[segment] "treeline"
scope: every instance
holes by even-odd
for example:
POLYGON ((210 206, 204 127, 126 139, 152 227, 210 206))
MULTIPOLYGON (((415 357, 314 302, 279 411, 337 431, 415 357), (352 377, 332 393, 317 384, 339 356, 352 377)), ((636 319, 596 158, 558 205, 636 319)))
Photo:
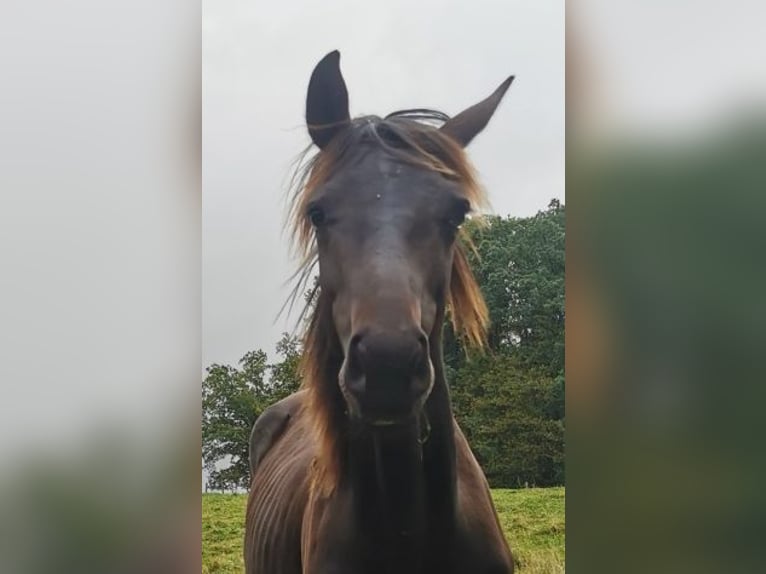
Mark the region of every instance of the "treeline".
POLYGON ((491 323, 488 335, 488 349, 486 353, 465 352, 447 327, 445 357, 454 411, 492 487, 544 486, 564 484, 564 320, 565 208, 554 199, 546 209, 529 218, 488 218, 484 226, 473 226, 469 229, 477 251, 471 262, 489 309, 491 323))
POLYGON ((238 367, 216 364, 209 366, 202 385, 202 460, 206 473, 206 490, 233 490, 249 487, 249 473, 248 450, 250 432, 257 418, 267 407, 297 390, 300 385, 298 370, 300 359, 300 344, 298 339, 285 334, 276 346, 279 361, 269 364, 267 354, 261 350, 249 352, 239 360, 238 367))
MULTIPOLYGON (((565 208, 555 199, 548 208, 529 218, 488 217, 482 225, 467 223, 476 250, 470 261, 487 303, 491 321, 486 352, 480 353, 464 349, 447 324, 445 328, 445 364, 455 413, 492 487, 544 486, 564 484, 564 322, 565 208)), ((264 351, 250 352, 241 359, 238 368, 220 364, 209 367, 203 385, 203 459, 208 475, 208 487, 219 490, 246 487, 249 481, 247 459, 248 435, 256 418, 267 406, 299 388, 297 369, 301 349, 297 339, 285 335, 277 346, 279 361, 270 364, 264 351), (226 458, 231 463, 227 468, 218 468, 226 458)))

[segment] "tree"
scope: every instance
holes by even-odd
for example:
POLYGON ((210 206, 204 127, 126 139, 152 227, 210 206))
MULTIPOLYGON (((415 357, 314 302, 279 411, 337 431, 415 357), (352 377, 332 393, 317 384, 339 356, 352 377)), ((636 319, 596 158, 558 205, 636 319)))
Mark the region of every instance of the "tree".
POLYGON ((564 252, 565 246, 564 207, 555 199, 547 209, 529 218, 491 218, 486 228, 475 228, 475 240, 480 258, 473 260, 474 269, 485 296, 492 320, 489 336, 491 349, 514 350, 523 363, 541 368, 553 375, 563 371, 564 349, 564 252))
POLYGON ((219 489, 245 487, 249 484, 248 453, 249 433, 258 415, 264 407, 262 399, 265 387, 264 377, 266 364, 266 355, 261 350, 247 353, 239 362, 241 369, 215 364, 208 368, 202 387, 202 456, 209 473, 209 483, 212 488, 219 489), (232 470, 216 468, 215 464, 228 459, 232 470))
POLYGON ((467 228, 478 253, 469 255, 472 268, 487 303, 490 319, 486 355, 475 353, 468 355, 449 325, 445 325, 445 364, 455 412, 492 486, 547 485, 564 483, 564 303, 565 211, 559 200, 552 200, 546 209, 529 218, 489 217, 485 225, 469 224, 467 228))
MULTIPOLYGON (((476 247, 477 255, 470 255, 472 268, 484 295, 490 314, 489 349, 516 355, 523 364, 541 369, 553 376, 563 373, 564 359, 564 310, 565 208, 554 198, 547 208, 528 218, 488 216, 484 225, 470 224, 467 229, 476 247)), ((452 368, 458 368, 465 354, 448 328, 446 358, 452 368)))
POLYGON ((286 333, 284 333, 276 346, 276 352, 283 358, 280 362, 270 365, 271 383, 272 390, 270 398, 275 401, 280 400, 299 389, 301 381, 299 371, 299 366, 301 358, 301 344, 299 339, 286 333))
POLYGON ((564 429, 560 414, 560 400, 557 381, 540 370, 534 370, 520 364, 518 359, 502 354, 489 354, 468 360, 456 374, 451 386, 451 392, 456 416, 492 487, 544 486, 562 484, 564 479, 564 429))
POLYGON ((248 352, 239 360, 239 369, 228 365, 214 364, 207 368, 207 374, 202 385, 202 458, 208 476, 207 487, 218 490, 247 488, 250 482, 248 454, 250 433, 257 418, 267 407, 297 390, 300 385, 298 366, 300 358, 300 344, 294 337, 284 334, 276 346, 282 361, 269 365, 266 353, 261 350, 248 352))

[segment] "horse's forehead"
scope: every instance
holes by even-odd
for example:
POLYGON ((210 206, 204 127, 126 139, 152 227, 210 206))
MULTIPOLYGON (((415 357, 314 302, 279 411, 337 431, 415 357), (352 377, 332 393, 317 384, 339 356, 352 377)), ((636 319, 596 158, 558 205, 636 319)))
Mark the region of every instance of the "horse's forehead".
POLYGON ((339 173, 332 186, 335 192, 343 195, 345 199, 354 198, 365 200, 385 194, 389 200, 400 199, 412 204, 419 200, 430 202, 437 198, 433 197, 442 188, 449 187, 449 183, 436 173, 424 167, 415 165, 379 150, 373 150, 367 153, 360 154, 359 158, 339 173))

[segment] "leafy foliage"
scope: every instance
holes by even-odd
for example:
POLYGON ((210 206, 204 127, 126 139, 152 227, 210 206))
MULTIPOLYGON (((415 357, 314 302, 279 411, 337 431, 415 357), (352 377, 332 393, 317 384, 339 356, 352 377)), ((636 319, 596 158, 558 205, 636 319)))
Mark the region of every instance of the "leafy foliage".
MULTIPOLYGON (((564 360, 564 252, 565 245, 564 206, 557 200, 552 200, 546 209, 529 218, 504 218, 493 216, 486 218, 482 225, 469 225, 469 231, 477 252, 471 256, 472 267, 488 306, 491 322, 488 338, 489 348, 494 351, 511 352, 527 365, 541 368, 552 375, 562 372, 564 360)), ((453 367, 459 356, 453 353, 453 367)))
POLYGON ((476 248, 471 264, 488 306, 491 321, 486 355, 467 354, 452 332, 449 325, 445 325, 445 359, 455 413, 493 487, 564 484, 564 323, 565 207, 554 199, 546 209, 529 218, 489 217, 484 225, 470 225, 469 231, 476 248))
POLYGON ((543 373, 521 367, 515 358, 502 354, 481 356, 470 360, 457 372, 451 387, 454 409, 473 451, 491 484, 509 487, 558 485, 563 483, 563 421, 558 418, 560 406, 556 380, 543 373))
POLYGON ((300 354, 300 345, 297 339, 285 334, 277 345, 277 351, 282 358, 279 363, 269 364, 266 353, 261 350, 248 352, 239 362, 239 368, 215 364, 207 368, 207 374, 202 385, 202 458, 208 477, 208 488, 215 490, 246 488, 250 481, 248 457, 249 435, 258 416, 269 406, 298 389, 299 381, 297 370, 300 354), (222 467, 228 461, 228 466, 222 467))

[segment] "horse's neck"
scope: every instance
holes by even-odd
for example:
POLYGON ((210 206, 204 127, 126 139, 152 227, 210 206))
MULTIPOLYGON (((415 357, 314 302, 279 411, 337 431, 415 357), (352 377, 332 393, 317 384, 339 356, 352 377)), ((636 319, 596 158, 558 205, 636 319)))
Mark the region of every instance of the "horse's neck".
POLYGON ((377 538, 404 532, 408 536, 416 536, 423 531, 425 506, 424 473, 418 430, 414 425, 412 427, 367 431, 352 442, 350 461, 355 511, 364 530, 377 538))
POLYGON ((454 420, 451 408, 448 389, 439 364, 437 375, 438 384, 435 384, 426 406, 426 413, 430 426, 429 432, 423 443, 423 465, 426 488, 426 494, 432 531, 439 530, 441 539, 447 540, 451 535, 456 515, 457 495, 457 474, 454 420))
POLYGON ((373 559, 388 564, 380 571, 415 572, 424 561, 432 561, 427 556, 434 547, 434 540, 438 540, 439 554, 444 555, 444 544, 448 540, 454 525, 456 484, 454 434, 451 409, 444 380, 439 377, 426 407, 427 421, 407 428, 389 429, 364 433, 351 440, 349 461, 354 503, 361 535, 375 550, 373 559))

